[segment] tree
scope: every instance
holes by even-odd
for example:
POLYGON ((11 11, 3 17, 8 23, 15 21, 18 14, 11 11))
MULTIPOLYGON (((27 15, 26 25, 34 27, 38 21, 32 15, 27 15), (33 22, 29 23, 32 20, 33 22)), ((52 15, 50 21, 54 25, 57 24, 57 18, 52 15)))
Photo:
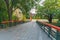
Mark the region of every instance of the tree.
POLYGON ((12 20, 12 7, 13 9, 12 2, 14 1, 10 0, 4 0, 6 4, 8 15, 9 21, 12 20))
MULTIPOLYGON (((24 15, 26 15, 34 5, 34 0, 3 0, 6 6, 7 11, 8 15, 8 16, 9 19, 7 20, 11 21, 12 20, 12 16, 13 8, 16 9, 16 8, 20 8, 24 15)), ((3 3, 3 2, 2 1, 2 3, 3 3)))
POLYGON ((0 23, 5 20, 9 20, 6 18, 8 17, 7 14, 7 8, 4 0, 0 0, 0 23))
POLYGON ((55 13, 56 15, 57 13, 57 9, 58 11, 57 7, 60 8, 57 6, 57 2, 60 2, 57 0, 45 0, 44 5, 45 6, 40 6, 38 10, 40 10, 41 13, 44 13, 42 14, 48 17, 48 21, 51 23, 52 23, 52 19, 55 13))

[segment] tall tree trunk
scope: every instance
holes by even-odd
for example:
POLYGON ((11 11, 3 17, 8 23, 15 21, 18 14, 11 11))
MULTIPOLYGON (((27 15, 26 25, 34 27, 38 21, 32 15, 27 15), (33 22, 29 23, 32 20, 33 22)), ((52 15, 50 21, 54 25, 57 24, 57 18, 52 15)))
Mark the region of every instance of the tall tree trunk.
POLYGON ((53 23, 52 22, 53 15, 51 14, 50 13, 48 19, 49 23, 53 23))
POLYGON ((9 8, 10 3, 9 5, 9 0, 5 0, 7 8, 8 15, 9 21, 12 20, 12 3, 10 7, 9 8))
MULTIPOLYGON (((12 20, 12 8, 13 6, 12 6, 12 3, 10 5, 9 0, 5 0, 7 6, 7 12, 8 12, 8 21, 11 21, 12 20), (10 6, 11 5, 11 6, 10 6)), ((11 27, 12 26, 12 22, 9 22, 9 27, 11 27)), ((11 2, 13 1, 11 0, 11 2)))
POLYGON ((9 8, 8 11, 8 16, 10 22, 12 19, 12 8, 9 8))

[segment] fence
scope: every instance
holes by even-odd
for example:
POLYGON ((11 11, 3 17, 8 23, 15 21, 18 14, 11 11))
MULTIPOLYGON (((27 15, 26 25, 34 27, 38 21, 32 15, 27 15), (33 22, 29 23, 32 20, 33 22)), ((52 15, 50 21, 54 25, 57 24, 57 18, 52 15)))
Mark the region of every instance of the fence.
POLYGON ((23 21, 20 21, 13 20, 9 21, 4 21, 0 23, 0 28, 3 28, 15 26, 18 24, 23 23, 23 21))
POLYGON ((48 36, 49 37, 53 40, 60 40, 60 27, 52 25, 53 24, 49 24, 45 22, 43 22, 37 21, 37 22, 41 29, 43 29, 43 30, 48 36))

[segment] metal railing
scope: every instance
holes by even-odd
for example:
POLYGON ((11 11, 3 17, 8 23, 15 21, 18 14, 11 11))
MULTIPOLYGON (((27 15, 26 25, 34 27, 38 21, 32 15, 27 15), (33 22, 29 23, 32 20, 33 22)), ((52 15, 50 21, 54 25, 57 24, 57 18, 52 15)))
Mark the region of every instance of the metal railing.
POLYGON ((23 21, 12 20, 10 21, 4 21, 0 23, 0 28, 3 28, 15 26, 18 24, 23 23, 23 21))
POLYGON ((48 37, 49 37, 53 40, 60 40, 60 27, 52 25, 53 24, 49 24, 45 22, 36 21, 40 27, 42 29, 43 29, 44 32, 47 33, 48 37))

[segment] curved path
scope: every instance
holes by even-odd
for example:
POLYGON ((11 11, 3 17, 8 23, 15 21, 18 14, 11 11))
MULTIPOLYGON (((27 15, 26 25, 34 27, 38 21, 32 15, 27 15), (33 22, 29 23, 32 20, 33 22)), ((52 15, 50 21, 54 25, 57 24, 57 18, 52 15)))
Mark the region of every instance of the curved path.
POLYGON ((43 32, 41 28, 40 30, 40 27, 35 23, 37 22, 29 22, 27 23, 21 24, 10 28, 1 30, 0 33, 0 40, 51 40, 44 32, 44 30, 43 32))

